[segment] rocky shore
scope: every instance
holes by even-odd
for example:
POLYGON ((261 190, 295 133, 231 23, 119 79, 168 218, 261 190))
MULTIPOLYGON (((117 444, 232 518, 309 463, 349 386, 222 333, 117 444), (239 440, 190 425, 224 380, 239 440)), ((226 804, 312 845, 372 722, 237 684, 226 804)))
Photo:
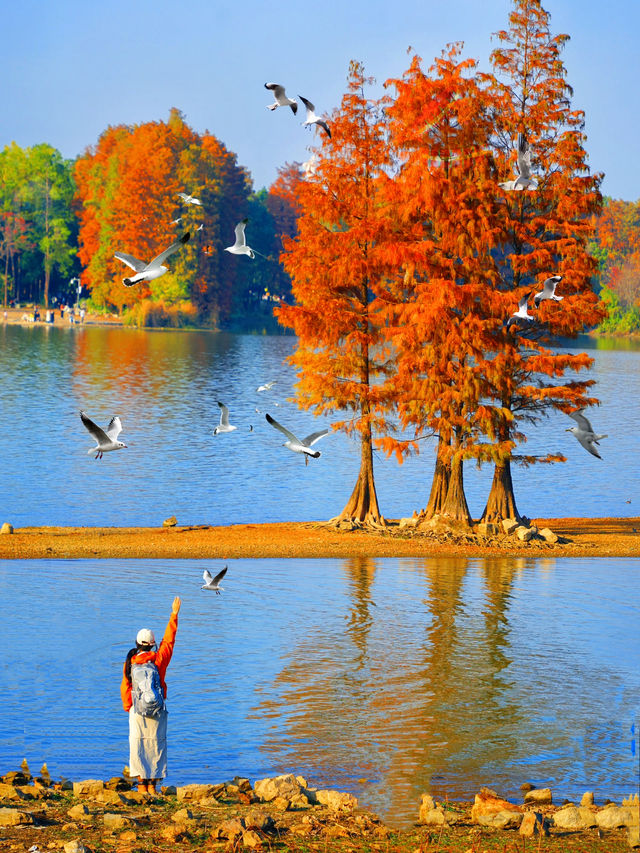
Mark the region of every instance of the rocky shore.
POLYGON ((638 794, 618 803, 595 805, 592 792, 585 792, 579 803, 554 804, 552 790, 523 785, 523 803, 511 803, 485 787, 476 795, 474 803, 440 802, 428 793, 416 805, 416 826, 400 832, 384 824, 377 816, 360 808, 355 797, 348 793, 314 787, 305 778, 291 774, 255 781, 238 777, 226 782, 163 787, 160 795, 137 793, 127 775, 104 780, 52 780, 45 765, 38 776, 32 777, 25 760, 20 770, 7 773, 0 783, 0 850, 39 853, 59 850, 68 853, 166 853, 196 849, 204 851, 275 850, 298 852, 311 851, 426 853, 430 851, 477 853, 497 851, 602 851, 617 853, 638 847, 638 794))

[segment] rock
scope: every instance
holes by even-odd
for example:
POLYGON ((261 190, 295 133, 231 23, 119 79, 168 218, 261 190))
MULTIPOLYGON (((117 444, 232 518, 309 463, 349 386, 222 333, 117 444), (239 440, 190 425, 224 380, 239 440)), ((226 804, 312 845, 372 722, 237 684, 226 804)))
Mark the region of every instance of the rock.
POLYGON ((176 796, 177 790, 175 786, 171 785, 161 786, 161 793, 166 796, 176 796))
POLYGON ((418 822, 423 825, 430 826, 441 826, 445 824, 445 819, 444 810, 440 807, 436 807, 436 804, 432 796, 423 792, 419 811, 418 822))
MULTIPOLYGON (((244 793, 249 793, 252 789, 251 783, 249 779, 245 777, 241 777, 235 776, 232 782, 238 789, 240 791, 244 793)), ((306 782, 300 777, 296 777, 299 781, 302 780, 299 784, 303 784, 306 788, 306 782)))
POLYGON ((303 793, 298 794, 294 794, 291 798, 290 803, 290 809, 305 809, 310 806, 310 802, 307 796, 303 793))
POLYGON ((552 793, 549 788, 537 789, 534 788, 526 793, 524 799, 525 804, 546 805, 552 804, 552 793))
POLYGON ((351 811, 358 807, 358 802, 355 796, 348 793, 341 792, 334 790, 320 790, 315 792, 317 802, 328 807, 330 809, 336 811, 351 811))
POLYGON ((504 811, 517 813, 522 815, 523 809, 520 807, 500 798, 497 793, 487 788, 482 788, 480 792, 475 796, 474 804, 471 810, 471 817, 473 821, 478 822, 480 817, 499 813, 504 811))
POLYGON ((527 811, 523 816, 522 821, 519 828, 519 832, 522 836, 529 837, 536 835, 547 834, 545 831, 546 828, 541 814, 534 811, 527 811))
POLYGON ((225 839, 233 841, 243 835, 246 828, 245 821, 241 818, 233 818, 221 822, 212 832, 212 837, 214 840, 219 839, 225 839))
POLYGON ((0 799, 7 800, 22 800, 27 799, 21 791, 20 787, 5 783, 0 783, 0 799))
POLYGON ((185 808, 175 812, 171 817, 171 820, 176 823, 187 823, 185 822, 193 819, 193 814, 189 808, 185 808))
POLYGON ((629 827, 627 835, 627 840, 629 847, 635 849, 640 847, 640 831, 638 827, 629 827))
POLYGON ((76 804, 71 808, 67 811, 67 815, 74 821, 81 820, 90 820, 91 816, 91 813, 87 806, 83 804, 76 804))
POLYGON ((103 817, 104 826, 111 830, 122 829, 134 826, 136 825, 136 821, 132 818, 124 815, 106 812, 103 817))
POLYGON ((0 808, 0 826, 13 826, 33 824, 33 818, 30 813, 13 808, 5 807, 0 808))
POLYGON ((123 843, 131 844, 135 843, 137 839, 137 835, 135 831, 131 830, 127 830, 119 835, 119 842, 123 843))
POLYGON ((476 821, 479 825, 502 829, 516 829, 520 827, 523 819, 523 813, 512 809, 506 809, 496 812, 478 815, 476 821))
POLYGON ((103 789, 92 798, 97 802, 107 805, 121 805, 139 801, 139 795, 135 792, 131 792, 128 798, 125 796, 114 790, 103 789))
POLYGON ((12 525, 10 523, 6 522, 5 521, 0 529, 0 534, 5 535, 9 535, 14 533, 14 529, 12 525))
POLYGON ((215 798, 214 792, 217 786, 206 784, 191 784, 184 786, 180 786, 176 788, 176 794, 178 801, 195 802, 207 798, 215 798))
POLYGON ((83 843, 77 840, 71 840, 73 841, 66 842, 63 847, 64 853, 91 853, 91 849, 83 843))
POLYGON ((415 528, 418 523, 418 517, 412 517, 410 518, 401 518, 399 521, 399 529, 406 528, 415 528))
POLYGON ((502 519, 502 527, 505 533, 508 535, 512 534, 519 526, 519 523, 516 519, 511 518, 507 519, 502 519))
POLYGON ((528 542, 535 536, 533 529, 520 525, 515 530, 517 537, 522 541, 528 542))
POLYGON ((593 806, 594 804, 594 793, 590 791, 586 791, 582 796, 580 802, 580 806, 584 807, 593 806))
POLYGON ((74 795, 79 797, 86 796, 94 797, 104 790, 104 782, 101 780, 82 780, 84 781, 73 782, 73 791, 74 795))
POLYGON ((613 805, 607 807, 596 813, 595 820, 600 828, 605 829, 615 829, 621 827, 627 827, 631 826, 638 821, 637 816, 629 806, 617 806, 613 805))
POLYGON ((256 796, 263 802, 269 802, 276 799, 278 796, 289 798, 302 792, 302 787, 295 776, 292 774, 279 775, 279 776, 256 781, 253 789, 256 796))
POLYGON ((257 809, 247 813, 244 818, 246 827, 249 829, 254 829, 263 832, 270 832, 275 828, 275 823, 272 817, 268 814, 257 809))
POLYGON ((31 774, 26 774, 22 771, 12 771, 2 776, 2 781, 7 784, 18 786, 27 785, 31 778, 31 774))
POLYGON ((169 842, 174 843, 180 840, 186 835, 187 831, 184 825, 175 824, 163 827, 161 834, 162 838, 169 842))
POLYGON ((539 536, 547 542, 553 544, 558 543, 559 537, 549 528, 542 528, 538 533, 539 536))
POLYGON ((291 801, 287 797, 281 796, 277 796, 276 798, 270 801, 274 808, 280 811, 288 811, 291 805, 291 801))
POLYGON ((594 815, 589 808, 570 805, 560 809, 553 814, 553 822, 556 827, 564 829, 575 830, 590 828, 596 825, 596 821, 594 815))
POLYGON ((481 523, 476 524, 476 531, 479 535, 488 536, 496 536, 499 534, 500 530, 497 524, 491 523, 481 523))
POLYGON ((112 777, 105 785, 106 789, 117 791, 128 791, 132 789, 132 785, 131 781, 123 776, 116 777, 112 777))
POLYGON ((242 843, 244 847, 252 849, 262 844, 262 840, 259 834, 253 830, 248 830, 243 833, 242 838, 242 843))
POLYGON ((172 527, 177 525, 177 520, 176 516, 171 516, 163 521, 163 527, 168 528, 168 527, 172 527))

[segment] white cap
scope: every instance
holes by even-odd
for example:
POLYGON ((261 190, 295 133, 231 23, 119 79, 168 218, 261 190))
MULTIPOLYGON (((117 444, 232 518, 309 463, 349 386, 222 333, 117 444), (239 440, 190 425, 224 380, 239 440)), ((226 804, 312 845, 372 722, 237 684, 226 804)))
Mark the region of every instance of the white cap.
POLYGON ((136 643, 139 644, 151 645, 155 645, 155 639, 154 635, 152 631, 148 629, 141 629, 138 633, 136 637, 136 643))

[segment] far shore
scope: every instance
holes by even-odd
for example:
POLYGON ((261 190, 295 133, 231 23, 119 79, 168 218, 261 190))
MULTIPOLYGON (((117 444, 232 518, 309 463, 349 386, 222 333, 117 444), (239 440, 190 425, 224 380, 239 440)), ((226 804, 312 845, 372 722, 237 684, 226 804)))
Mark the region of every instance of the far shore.
POLYGON ((0 559, 156 558, 161 559, 317 558, 408 557, 494 558, 515 557, 542 558, 565 557, 640 557, 640 518, 579 518, 533 519, 531 523, 552 529, 563 541, 553 544, 540 541, 522 542, 512 535, 490 538, 439 538, 400 529, 397 522, 390 521, 388 531, 372 532, 364 530, 340 531, 322 522, 299 522, 218 526, 199 525, 149 528, 135 527, 24 527, 0 536, 0 559))

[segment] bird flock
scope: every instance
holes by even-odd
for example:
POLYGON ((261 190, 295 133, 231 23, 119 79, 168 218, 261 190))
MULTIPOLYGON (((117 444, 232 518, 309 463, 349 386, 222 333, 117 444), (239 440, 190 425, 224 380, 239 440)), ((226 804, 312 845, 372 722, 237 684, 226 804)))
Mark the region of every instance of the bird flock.
MULTIPOLYGON (((134 275, 123 278, 123 284, 129 288, 141 282, 150 282, 165 274, 169 269, 163 263, 190 240, 191 232, 186 232, 166 249, 147 263, 123 251, 115 251, 114 256, 133 270, 134 275)), ((524 133, 518 133, 516 148, 515 178, 497 184, 505 192, 536 191, 538 183, 532 172, 531 149, 524 133)), ((125 448, 127 444, 117 439, 123 429, 119 416, 113 417, 105 431, 97 425, 81 410, 80 415, 82 422, 97 443, 88 453, 95 453, 95 459, 101 459, 104 453, 125 448)), ((296 453, 303 455, 307 465, 310 458, 320 458, 321 452, 312 448, 314 444, 329 433, 329 429, 319 430, 301 439, 266 412, 266 421, 287 438, 283 446, 296 453)), ((568 415, 578 424, 568 430, 589 453, 601 459, 595 447, 607 435, 597 435, 581 409, 568 415)), ((536 317, 528 312, 531 290, 519 299, 517 310, 506 321, 506 329, 515 333, 521 328, 528 328, 537 322, 536 317)), ((244 255, 253 260, 258 252, 247 244, 245 232, 249 219, 244 218, 234 226, 235 242, 224 250, 234 255, 244 255)), ((268 110, 274 111, 281 107, 289 107, 295 117, 298 109, 298 100, 287 96, 284 85, 271 82, 263 85, 273 93, 274 101, 266 106, 268 110)), ((534 295, 533 302, 537 310, 545 299, 559 303, 564 297, 556 294, 556 288, 564 276, 552 275, 543 282, 542 289, 534 295)), ((306 110, 304 127, 316 126, 332 137, 331 130, 326 120, 316 114, 314 103, 299 95, 306 110)), ((214 436, 232 433, 238 428, 231 423, 228 405, 216 400, 220 413, 220 420, 213 432, 214 436)), ((303 166, 305 177, 312 177, 316 172, 317 156, 314 152, 303 166)), ((178 196, 185 205, 203 206, 203 202, 191 194, 179 191, 178 196)), ((205 570, 205 589, 218 589, 217 584, 227 568, 213 579, 205 570)), ((276 382, 272 381, 259 386, 256 390, 260 392, 269 391, 276 382)), ((183 217, 178 217, 171 224, 179 224, 183 217)), ((202 230, 202 223, 197 230, 202 230)))

